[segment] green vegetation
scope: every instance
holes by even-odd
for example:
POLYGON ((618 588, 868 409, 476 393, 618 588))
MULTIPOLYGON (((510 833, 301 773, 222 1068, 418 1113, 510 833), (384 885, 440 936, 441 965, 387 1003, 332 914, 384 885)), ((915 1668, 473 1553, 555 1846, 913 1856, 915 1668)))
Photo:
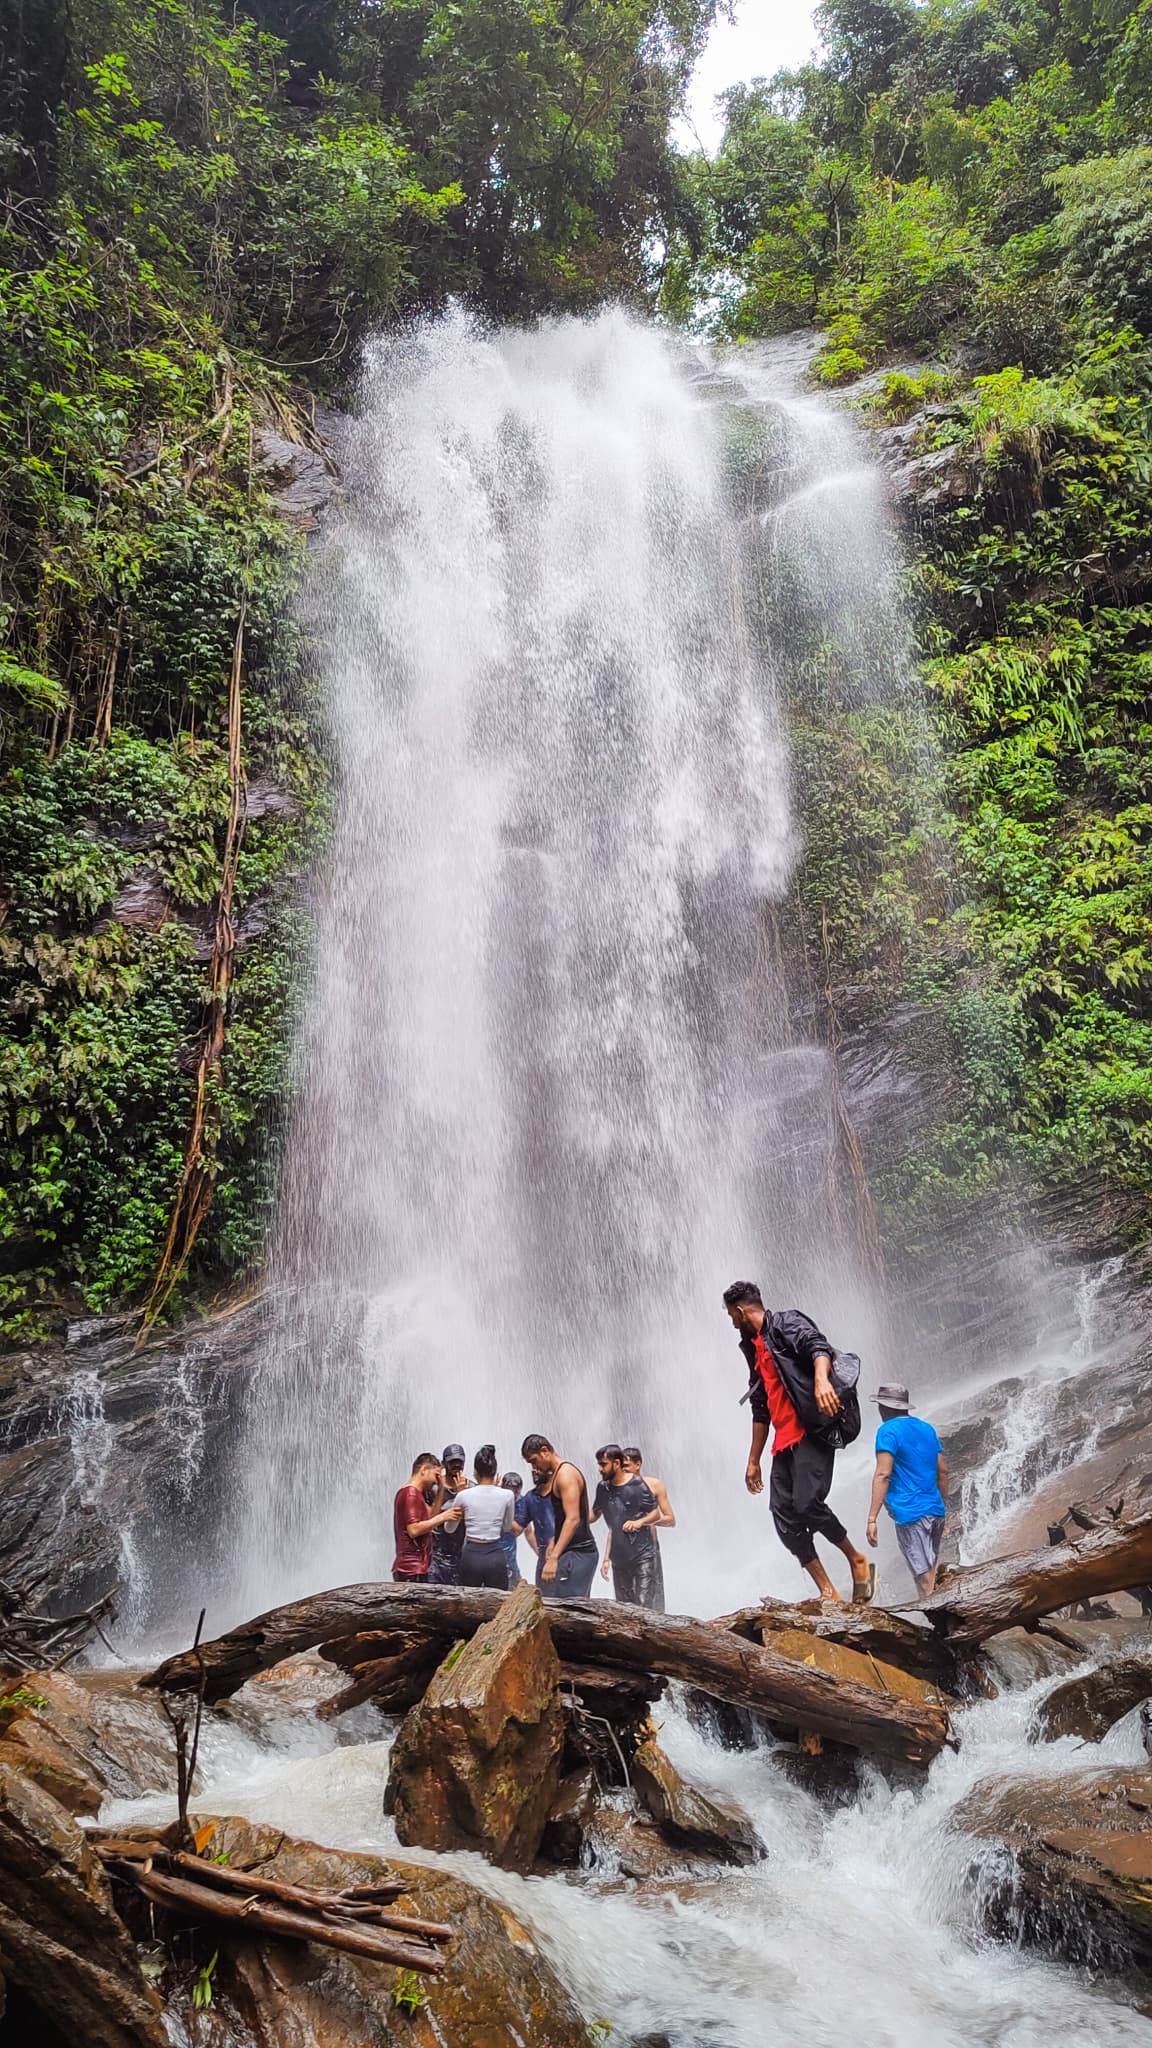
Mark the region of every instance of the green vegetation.
POLYGON ((823 61, 729 94, 726 137, 715 161, 691 165, 691 190, 707 228, 702 245, 673 250, 665 306, 736 342, 815 324, 824 332, 813 375, 828 387, 868 378, 855 402, 875 426, 902 429, 901 459, 931 466, 932 493, 911 481, 913 615, 939 743, 935 763, 918 758, 915 726, 897 709, 863 708, 832 690, 799 707, 800 788, 810 814, 800 902, 809 935, 826 912, 837 977, 887 1006, 902 993, 929 1005, 956 1109, 880 1192, 900 1242, 998 1185, 1102 1188, 1127 1229, 1146 1231, 1152 1146, 1152 556, 1152 7, 1097 0, 826 0, 823 61))
POLYGON ((669 117, 712 13, 713 0, 374 0, 247 0, 15 0, 0 57, 0 336, 5 362, 0 414, 0 1004, 0 1329, 38 1336, 64 1311, 160 1298, 180 1273, 201 1290, 244 1270, 262 1238, 270 1145, 284 1094, 293 995, 307 938, 292 886, 324 823, 326 774, 291 609, 302 544, 275 512, 260 451, 264 430, 309 439, 310 393, 349 377, 365 327, 457 298, 505 317, 653 293, 660 241, 695 237, 692 199, 667 140, 669 117), (152 1295, 180 1194, 164 1289, 152 1295), (266 800, 244 805, 243 780, 266 800))
POLYGON ((412 1969, 398 1970, 392 1993, 392 2004, 410 2017, 422 2010, 428 2003, 426 1991, 416 1971, 412 1969))

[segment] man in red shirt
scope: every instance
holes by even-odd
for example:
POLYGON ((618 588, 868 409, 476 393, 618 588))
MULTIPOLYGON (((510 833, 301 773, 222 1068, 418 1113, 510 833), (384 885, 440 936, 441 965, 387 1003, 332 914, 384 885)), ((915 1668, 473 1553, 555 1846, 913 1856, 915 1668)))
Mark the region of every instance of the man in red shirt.
POLYGON ((749 1493, 759 1494, 763 1488, 761 1460, 771 1426, 773 1434, 769 1504, 779 1539, 812 1577, 823 1600, 841 1598, 816 1553, 814 1537, 819 1534, 842 1551, 851 1564, 854 1602, 869 1602, 875 1591, 875 1568, 851 1542, 842 1523, 827 1504, 837 1444, 846 1440, 836 1427, 842 1404, 831 1379, 833 1348, 808 1317, 796 1310, 768 1313, 756 1283, 736 1282, 724 1291, 724 1305, 740 1337, 741 1348, 749 1365, 749 1395, 753 1417, 752 1442, 745 1480, 749 1493))
POLYGON ((393 1580, 427 1581, 431 1560, 431 1534, 435 1520, 426 1495, 431 1490, 440 1491, 441 1463, 431 1452, 423 1452, 413 1462, 410 1481, 397 1491, 394 1501, 395 1556, 392 1569, 393 1580))

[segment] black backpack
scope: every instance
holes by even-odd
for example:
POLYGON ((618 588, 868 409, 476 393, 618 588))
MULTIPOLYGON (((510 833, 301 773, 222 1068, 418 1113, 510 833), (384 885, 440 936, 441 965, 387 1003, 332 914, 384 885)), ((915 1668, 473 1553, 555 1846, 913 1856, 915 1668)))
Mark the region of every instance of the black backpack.
POLYGON ((773 1352, 777 1370, 808 1437, 817 1444, 834 1451, 844 1448, 856 1440, 860 1433, 862 1422, 857 1389, 861 1368, 860 1358, 852 1352, 836 1351, 833 1355, 831 1382, 840 1399, 840 1412, 833 1418, 824 1417, 816 1405, 812 1381, 800 1375, 791 1360, 773 1352))

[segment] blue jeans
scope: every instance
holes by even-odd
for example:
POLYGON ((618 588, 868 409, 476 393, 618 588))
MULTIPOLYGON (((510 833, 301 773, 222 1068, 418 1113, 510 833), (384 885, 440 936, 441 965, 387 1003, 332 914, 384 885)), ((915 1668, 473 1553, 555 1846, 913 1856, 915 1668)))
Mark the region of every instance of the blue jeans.
POLYGON ((428 1582, 432 1584, 460 1584, 460 1555, 447 1558, 433 1556, 428 1575, 428 1582))

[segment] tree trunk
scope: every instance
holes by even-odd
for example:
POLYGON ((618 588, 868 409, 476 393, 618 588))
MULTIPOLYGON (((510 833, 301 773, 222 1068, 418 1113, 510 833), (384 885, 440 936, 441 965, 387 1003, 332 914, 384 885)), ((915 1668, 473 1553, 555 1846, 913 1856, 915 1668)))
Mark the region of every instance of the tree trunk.
POLYGON ((1133 1519, 1094 1529, 1079 1540, 951 1573, 942 1588, 921 1603, 921 1611, 948 1642, 957 1646, 975 1645, 1004 1628, 1028 1624, 1059 1609, 1095 1596, 1145 1585, 1152 1576, 1152 1513, 1152 1509, 1133 1519))
MULTIPOLYGON (((547 1613, 557 1651, 565 1661, 677 1678, 721 1700, 763 1712, 779 1724, 795 1725, 864 1751, 918 1763, 927 1762, 950 1737, 944 1706, 893 1698, 864 1685, 845 1682, 709 1624, 607 1601, 548 1602, 547 1613)), ((168 1660, 142 1683, 171 1691, 197 1690, 204 1673, 205 1697, 210 1704, 229 1696, 257 1670, 270 1668, 286 1656, 351 1635, 402 1630, 454 1637, 470 1635, 497 1612, 502 1595, 475 1589, 385 1584, 346 1587, 273 1610, 223 1637, 168 1660)))

